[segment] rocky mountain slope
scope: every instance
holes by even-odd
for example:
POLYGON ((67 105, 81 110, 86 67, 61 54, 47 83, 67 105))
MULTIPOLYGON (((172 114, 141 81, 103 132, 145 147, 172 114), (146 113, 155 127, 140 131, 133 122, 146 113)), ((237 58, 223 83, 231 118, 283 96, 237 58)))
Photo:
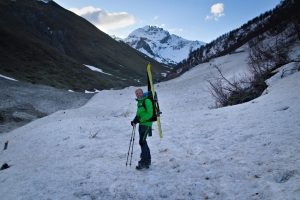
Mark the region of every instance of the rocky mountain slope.
POLYGON ((145 69, 149 61, 153 66, 155 76, 158 80, 162 74, 166 72, 167 68, 136 50, 121 42, 117 42, 84 19, 63 8, 53 1, 21 0, 23 1, 0 0, 0 74, 24 81, 78 91, 101 89, 119 88, 131 85, 145 84, 146 78, 145 69), (96 67, 91 69, 86 65, 96 67))
POLYGON ((85 104, 94 94, 87 94, 80 92, 69 92, 64 90, 42 85, 28 83, 20 81, 8 80, 0 76, 0 134, 4 132, 8 132, 16 128, 24 125, 30 122, 60 110, 77 108, 85 104))

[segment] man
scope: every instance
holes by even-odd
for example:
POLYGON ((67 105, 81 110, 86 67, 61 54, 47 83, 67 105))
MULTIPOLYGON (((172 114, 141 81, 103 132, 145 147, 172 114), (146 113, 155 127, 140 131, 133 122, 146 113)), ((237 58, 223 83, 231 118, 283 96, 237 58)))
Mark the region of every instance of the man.
POLYGON ((150 150, 147 143, 146 138, 147 140, 147 135, 151 136, 152 134, 152 122, 148 120, 150 120, 153 114, 153 108, 151 100, 147 98, 147 94, 144 94, 142 89, 140 88, 135 91, 135 92, 137 104, 137 110, 136 115, 134 119, 131 123, 132 126, 136 126, 137 123, 139 123, 139 143, 141 147, 141 159, 136 167, 136 169, 141 170, 139 169, 148 168, 151 164, 151 157, 150 150))

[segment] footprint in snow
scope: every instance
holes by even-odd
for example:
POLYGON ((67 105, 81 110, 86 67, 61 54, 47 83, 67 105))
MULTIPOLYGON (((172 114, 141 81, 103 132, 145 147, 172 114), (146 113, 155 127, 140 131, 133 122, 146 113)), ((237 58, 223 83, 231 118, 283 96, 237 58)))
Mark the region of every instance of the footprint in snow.
POLYGON ((275 110, 276 111, 284 111, 290 108, 288 107, 290 106, 285 106, 281 107, 275 110))
POLYGON ((171 166, 172 169, 176 169, 180 167, 180 165, 176 163, 171 166))
POLYGON ((161 149, 160 148, 159 153, 163 153, 168 151, 168 149, 166 147, 165 149, 161 149))
POLYGON ((68 137, 63 138, 64 141, 70 139, 69 135, 68 137))
POLYGON ((296 170, 287 170, 285 171, 281 171, 276 174, 275 175, 274 179, 276 183, 284 183, 286 182, 292 177, 299 172, 296 170))

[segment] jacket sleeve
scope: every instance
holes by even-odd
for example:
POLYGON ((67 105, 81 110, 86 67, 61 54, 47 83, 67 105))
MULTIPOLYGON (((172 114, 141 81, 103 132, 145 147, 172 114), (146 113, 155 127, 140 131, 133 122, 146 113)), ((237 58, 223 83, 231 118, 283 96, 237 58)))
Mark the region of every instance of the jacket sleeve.
POLYGON ((147 122, 153 115, 153 108, 152 103, 150 99, 147 99, 146 98, 145 103, 146 110, 140 118, 140 122, 147 122))

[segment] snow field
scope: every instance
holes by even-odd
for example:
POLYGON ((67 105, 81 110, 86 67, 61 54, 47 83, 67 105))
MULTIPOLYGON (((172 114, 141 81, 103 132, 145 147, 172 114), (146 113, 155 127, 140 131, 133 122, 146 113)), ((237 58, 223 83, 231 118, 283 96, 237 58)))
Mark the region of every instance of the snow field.
POLYGON ((139 159, 140 149, 138 143, 138 133, 136 133, 132 167, 125 166, 131 131, 130 121, 134 118, 136 107, 134 92, 136 88, 130 87, 120 90, 110 90, 98 92, 84 107, 71 110, 59 111, 47 117, 35 121, 14 131, 0 135, 0 144, 9 139, 8 149, 1 152, 0 164, 7 162, 11 167, 0 172, 0 193, 3 199, 140 199, 291 199, 298 199, 300 195, 300 179, 299 175, 300 157, 300 89, 300 73, 296 72, 285 77, 274 79, 263 96, 244 104, 216 109, 210 109, 215 104, 207 89, 207 79, 216 76, 216 71, 210 66, 217 64, 229 79, 247 72, 247 48, 245 52, 224 56, 196 67, 176 79, 155 85, 163 114, 161 118, 164 138, 160 140, 157 134, 156 124, 153 125, 153 135, 148 141, 152 156, 152 164, 149 170, 138 171, 134 168, 139 159))

